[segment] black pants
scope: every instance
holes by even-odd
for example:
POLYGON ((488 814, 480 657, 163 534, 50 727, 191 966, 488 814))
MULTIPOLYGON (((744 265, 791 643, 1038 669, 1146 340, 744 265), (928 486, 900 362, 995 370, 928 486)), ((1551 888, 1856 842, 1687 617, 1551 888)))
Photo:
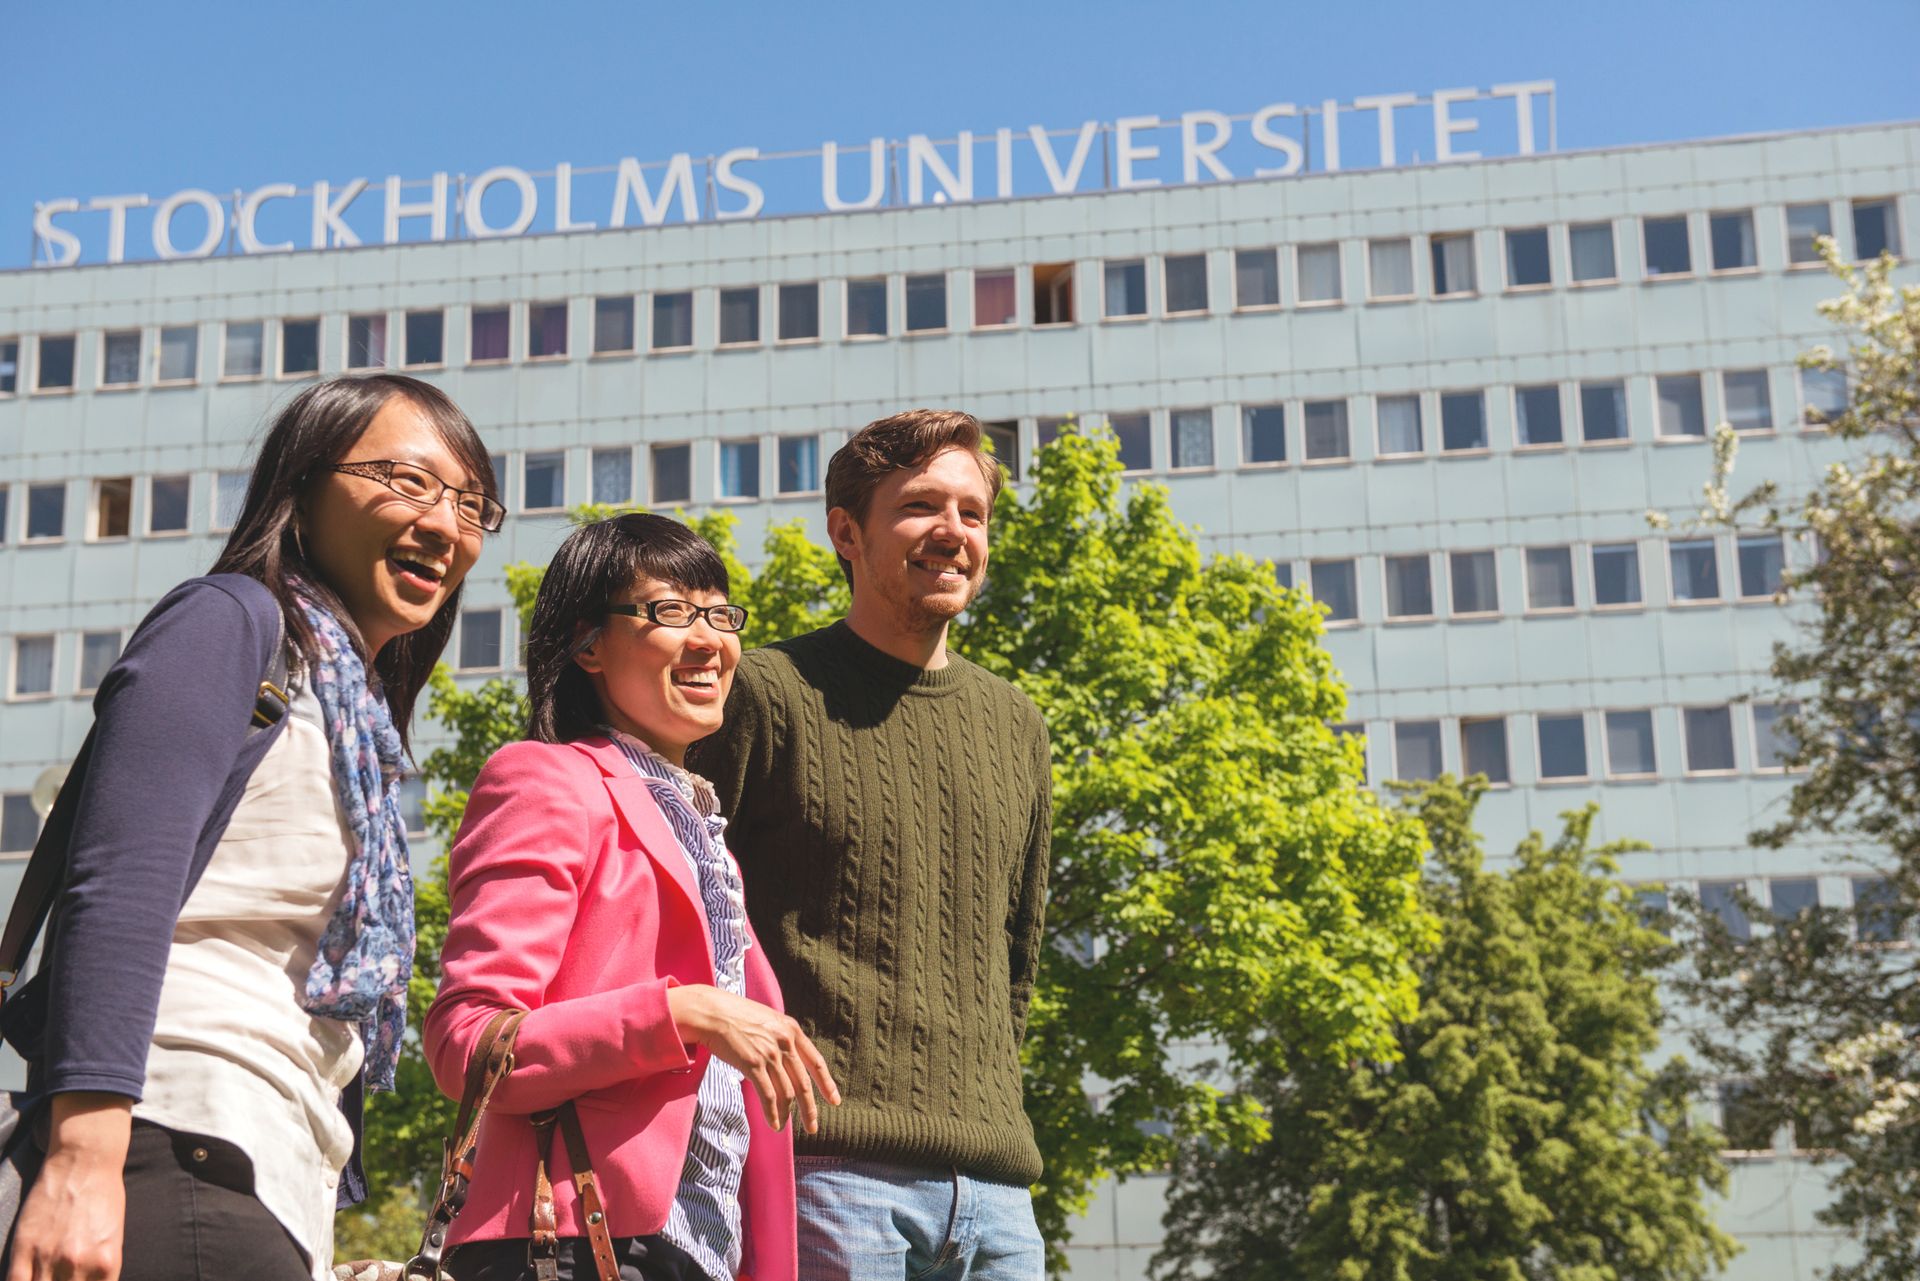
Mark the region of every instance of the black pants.
MULTIPOLYGON (((659 1235, 614 1238, 613 1245, 623 1281, 712 1281, 691 1255, 659 1235)), ((445 1273, 455 1281, 531 1281, 533 1274, 528 1259, 526 1238, 467 1242, 456 1247, 447 1259, 445 1273)), ((589 1243, 583 1237, 560 1238, 557 1263, 559 1281, 593 1281, 597 1277, 589 1243)))
POLYGON ((254 1196, 252 1163, 241 1149, 217 1139, 180 1132, 135 1120, 125 1169, 126 1213, 121 1281, 311 1281, 307 1258, 273 1214, 254 1196))

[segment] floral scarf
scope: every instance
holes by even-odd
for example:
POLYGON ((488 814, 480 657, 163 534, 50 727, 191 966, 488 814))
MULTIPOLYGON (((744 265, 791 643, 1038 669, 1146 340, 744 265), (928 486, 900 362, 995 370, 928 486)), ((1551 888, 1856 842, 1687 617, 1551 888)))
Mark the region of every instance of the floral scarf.
POLYGON ((399 781, 403 768, 403 747, 386 701, 371 688, 365 666, 334 613, 300 591, 299 600, 318 641, 319 658, 307 676, 320 703, 331 748, 335 794, 355 837, 356 853, 348 867, 344 888, 307 978, 302 1006, 308 1013, 360 1024, 368 1088, 391 1090, 407 1013, 407 995, 415 946, 414 903, 405 826, 399 806, 399 781))

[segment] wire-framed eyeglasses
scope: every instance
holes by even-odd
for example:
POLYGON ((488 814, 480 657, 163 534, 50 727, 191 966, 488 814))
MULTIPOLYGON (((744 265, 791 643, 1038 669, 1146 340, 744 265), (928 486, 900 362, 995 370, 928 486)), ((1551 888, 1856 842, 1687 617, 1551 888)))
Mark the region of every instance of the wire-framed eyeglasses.
POLYGON ((479 491, 459 489, 448 484, 432 472, 415 464, 396 460, 368 460, 329 465, 329 470, 377 481, 421 509, 430 509, 450 491, 455 497, 454 507, 461 520, 485 532, 496 532, 502 527, 506 511, 498 501, 479 491))
POLYGON ((660 625, 673 628, 689 628, 696 619, 704 617, 711 627, 721 632, 738 633, 744 626, 749 614, 745 607, 728 604, 701 606, 685 600, 663 599, 644 602, 608 605, 607 613, 643 618, 660 625))

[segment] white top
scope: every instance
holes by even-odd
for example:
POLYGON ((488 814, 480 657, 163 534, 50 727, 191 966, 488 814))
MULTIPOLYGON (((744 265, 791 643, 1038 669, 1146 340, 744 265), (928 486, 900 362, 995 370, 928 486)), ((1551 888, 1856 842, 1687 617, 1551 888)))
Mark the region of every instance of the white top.
POLYGON ((351 828, 334 795, 330 750, 317 697, 304 687, 295 691, 286 727, 258 766, 176 926, 148 1060, 144 1096, 133 1115, 170 1128, 211 1135, 241 1147, 253 1162, 256 1194, 308 1254, 315 1278, 330 1278, 337 1182, 352 1150, 352 1131, 338 1108, 339 1095, 361 1066, 363 1051, 355 1025, 306 1013, 298 1003, 322 934, 333 913, 355 845, 351 828))

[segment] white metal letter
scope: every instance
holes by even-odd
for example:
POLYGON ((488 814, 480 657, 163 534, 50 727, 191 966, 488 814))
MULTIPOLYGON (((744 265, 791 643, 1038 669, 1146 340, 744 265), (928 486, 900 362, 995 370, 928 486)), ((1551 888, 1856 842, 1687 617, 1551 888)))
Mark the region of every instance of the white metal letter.
POLYGON ((129 208, 143 207, 149 204, 149 197, 144 194, 127 195, 92 198, 86 207, 89 211, 110 210, 108 253, 108 261, 112 263, 124 262, 126 212, 129 208))
POLYGON ((948 166, 930 139, 924 135, 910 135, 907 142, 909 177, 909 204, 924 204, 924 177, 929 168, 939 183, 946 200, 971 201, 973 188, 973 135, 968 130, 958 133, 957 172, 948 166))
POLYGON ((1419 100, 1415 94, 1393 94, 1356 98, 1353 104, 1356 109, 1372 109, 1377 112, 1379 136, 1380 162, 1381 167, 1391 167, 1397 163, 1393 113, 1396 107, 1415 104, 1419 100))
POLYGON ((424 201, 405 204, 401 198, 402 180, 397 174, 387 177, 383 242, 389 244, 399 243, 399 227, 401 218, 426 217, 430 219, 430 241, 446 240, 448 173, 438 172, 432 176, 430 198, 424 201))
POLYGON ((720 211, 716 203, 715 215, 716 219, 741 219, 756 217, 764 207, 765 197, 763 189, 756 183, 735 173, 734 166, 744 162, 758 160, 760 153, 757 148, 734 148, 717 158, 715 178, 717 185, 729 191, 745 196, 747 200, 745 207, 732 211, 720 211))
POLYGON ((1076 189, 1099 128, 1098 122, 1089 120, 1082 124, 1068 166, 1063 175, 1045 129, 1038 124, 1029 126, 1029 133, 1048 178, 1053 194, 1066 194, 1076 189))
MULTIPOLYGON (((510 166, 497 166, 482 173, 468 186, 463 205, 463 219, 468 232, 477 239, 521 235, 531 226, 537 211, 537 193, 531 176, 519 168, 510 166), (486 222, 482 207, 485 194, 494 185, 503 181, 512 183, 518 190, 521 206, 513 221, 503 227, 495 228, 486 222)), ((389 210, 392 210, 392 191, 390 178, 389 210)), ((393 215, 389 213, 389 228, 394 226, 393 215)))
POLYGON ((1298 113, 1295 104, 1281 103, 1265 107, 1252 118, 1251 129, 1255 140, 1264 146, 1281 152, 1286 158, 1285 163, 1276 168, 1256 168, 1255 173, 1258 177, 1289 176, 1299 172, 1303 162, 1302 148, 1294 138, 1273 129, 1272 122, 1279 117, 1293 117, 1298 113))
POLYGON ((71 265, 80 257, 82 245, 79 239, 74 233, 54 225, 52 220, 56 215, 78 211, 81 206, 77 199, 67 198, 36 204, 33 222, 34 233, 48 248, 51 253, 47 262, 32 265, 59 267, 71 265))
POLYGON ((1339 103, 1330 99, 1322 102, 1323 134, 1323 171, 1328 172, 1340 171, 1341 165, 1339 125, 1338 119, 1339 103))
POLYGON ((313 214, 311 228, 311 247, 315 249, 356 246, 362 243, 357 234, 340 217, 347 208, 367 186, 367 180, 356 178, 342 188, 337 198, 329 200, 330 185, 325 181, 316 181, 313 191, 313 214))
POLYGON ((1013 131, 1009 128, 1003 127, 996 130, 996 195, 1001 198, 1011 197, 1013 193, 1013 164, 1012 147, 1013 131))
POLYGON ((879 205, 885 194, 885 167, 886 143, 884 138, 873 138, 869 145, 869 192, 866 198, 857 202, 844 201, 839 194, 838 167, 839 146, 833 142, 823 142, 821 153, 823 202, 830 211, 842 211, 873 208, 879 205))
POLYGON ((1184 113, 1181 118, 1183 183, 1199 182, 1198 171, 1203 165, 1214 178, 1225 180, 1233 178, 1231 174, 1215 155, 1231 138, 1232 126, 1228 117, 1216 111, 1202 110, 1184 113), (1199 126, 1204 124, 1212 129, 1211 137, 1203 142, 1199 138, 1199 126))
POLYGON ((657 198, 649 189, 639 162, 631 158, 623 158, 619 164, 614 203, 609 226, 625 227, 627 206, 630 198, 637 204, 643 225, 656 227, 664 221, 676 187, 680 194, 683 222, 696 222, 699 217, 695 197, 690 153, 679 153, 670 160, 657 198))
POLYGON ((561 232, 595 229, 596 224, 589 222, 573 222, 571 215, 572 193, 571 187, 572 173, 571 163, 558 162, 555 171, 555 230, 561 232))
POLYGON ((1476 100, 1478 91, 1472 88, 1435 90, 1433 97, 1435 160, 1440 161, 1480 159, 1480 152, 1472 150, 1454 150, 1453 136, 1474 133, 1478 127, 1478 122, 1473 120, 1454 121, 1450 113, 1451 104, 1476 100))
POLYGON ((1492 86, 1491 94, 1496 97, 1514 97, 1516 101, 1518 131, 1517 136, 1519 153, 1525 155, 1535 154, 1535 138, 1532 113, 1532 99, 1535 94, 1553 94, 1555 87, 1554 81, 1537 81, 1492 86))
POLYGON ((1135 143, 1133 136, 1135 130, 1142 130, 1158 126, 1161 122, 1156 116, 1123 117, 1115 121, 1115 150, 1117 161, 1117 188, 1126 189, 1159 185, 1159 178, 1135 178, 1133 166, 1136 161, 1155 159, 1160 155, 1158 146, 1135 143))
POLYGON ((237 236, 242 252, 248 254, 292 251, 295 246, 291 241, 271 244, 262 244, 257 237, 256 220, 260 206, 268 200, 293 198, 298 190, 291 184, 282 183, 263 186, 247 194, 239 204, 236 219, 237 236))
POLYGON ((195 258, 211 255, 226 230, 226 213, 224 204, 211 193, 198 189, 187 189, 173 194, 156 206, 152 227, 152 241, 157 256, 162 259, 195 258), (206 211, 208 227, 200 244, 188 251, 177 250, 172 241, 171 224, 173 217, 181 206, 189 203, 198 205, 206 211))

